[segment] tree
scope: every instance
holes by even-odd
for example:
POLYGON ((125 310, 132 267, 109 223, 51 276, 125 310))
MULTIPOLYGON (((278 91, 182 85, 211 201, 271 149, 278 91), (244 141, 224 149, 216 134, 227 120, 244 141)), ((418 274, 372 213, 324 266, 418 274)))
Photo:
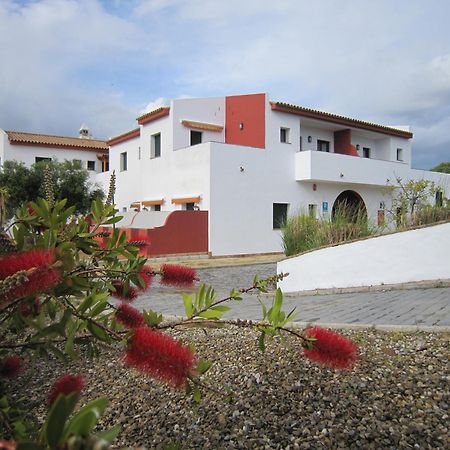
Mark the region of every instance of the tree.
POLYGON ((104 194, 101 188, 90 183, 88 171, 82 167, 80 161, 71 161, 65 160, 64 162, 50 161, 44 161, 34 164, 29 168, 22 163, 6 160, 0 173, 0 188, 6 190, 8 197, 6 216, 10 219, 16 209, 30 201, 35 201, 40 197, 45 197, 44 186, 44 173, 45 167, 49 167, 51 171, 55 200, 67 199, 69 205, 74 206, 76 214, 83 214, 88 211, 94 198, 104 198, 104 194))
POLYGON ((450 162, 443 162, 439 164, 431 169, 429 170, 436 172, 446 173, 450 173, 450 162))

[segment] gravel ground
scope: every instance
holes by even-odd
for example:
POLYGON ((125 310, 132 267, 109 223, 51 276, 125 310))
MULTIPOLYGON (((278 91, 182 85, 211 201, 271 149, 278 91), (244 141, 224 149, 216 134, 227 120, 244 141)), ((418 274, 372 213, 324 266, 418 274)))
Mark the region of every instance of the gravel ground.
POLYGON ((392 449, 449 449, 448 408, 449 357, 448 334, 428 333, 388 333, 372 330, 342 332, 359 343, 361 350, 360 362, 352 372, 341 372, 318 367, 300 355, 298 342, 294 337, 281 340, 277 338, 269 342, 265 353, 261 355, 256 344, 257 334, 249 329, 225 327, 204 331, 199 329, 179 330, 172 333, 178 338, 195 343, 198 355, 216 361, 204 380, 219 389, 230 389, 234 396, 230 402, 225 396, 205 391, 201 403, 197 404, 183 393, 169 388, 132 370, 125 369, 118 361, 118 352, 110 350, 94 361, 83 358, 66 368, 55 362, 44 366, 32 378, 31 386, 25 384, 26 375, 20 377, 12 389, 16 395, 29 397, 30 408, 37 417, 42 417, 46 393, 57 376, 65 372, 85 372, 87 384, 83 397, 84 402, 101 395, 109 396, 111 403, 101 425, 121 423, 123 430, 116 443, 116 448, 143 446, 147 448, 214 449, 331 449, 335 448, 392 449))

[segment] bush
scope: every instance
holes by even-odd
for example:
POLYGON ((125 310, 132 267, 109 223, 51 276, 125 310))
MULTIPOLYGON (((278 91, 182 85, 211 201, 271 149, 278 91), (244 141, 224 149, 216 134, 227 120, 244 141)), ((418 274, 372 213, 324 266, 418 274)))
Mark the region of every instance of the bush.
POLYGON ((315 219, 304 213, 288 218, 285 225, 282 229, 282 236, 284 249, 286 256, 294 255, 328 245, 333 245, 376 234, 376 230, 369 225, 366 215, 361 210, 351 211, 345 208, 338 209, 331 220, 325 218, 315 219))

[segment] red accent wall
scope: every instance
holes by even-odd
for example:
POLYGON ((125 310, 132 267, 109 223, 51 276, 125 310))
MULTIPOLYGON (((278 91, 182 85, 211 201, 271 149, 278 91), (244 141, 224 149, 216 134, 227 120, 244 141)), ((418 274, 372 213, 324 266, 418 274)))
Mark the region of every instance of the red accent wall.
MULTIPOLYGON (((208 211, 173 211, 167 218, 164 226, 148 229, 126 228, 121 228, 121 232, 125 232, 129 241, 142 240, 146 241, 150 244, 142 249, 141 253, 148 256, 154 256, 178 254, 201 253, 208 253, 208 211)), ((101 231, 111 231, 111 228, 104 227, 101 231)))
POLYGON ((265 118, 266 94, 249 94, 251 95, 226 96, 226 119, 225 142, 231 144, 255 147, 260 148, 265 148, 265 118), (243 128, 239 128, 242 122, 243 128))
POLYGON ((355 156, 359 156, 355 146, 351 144, 351 130, 349 129, 334 132, 334 149, 335 153, 343 154, 348 155, 355 156))

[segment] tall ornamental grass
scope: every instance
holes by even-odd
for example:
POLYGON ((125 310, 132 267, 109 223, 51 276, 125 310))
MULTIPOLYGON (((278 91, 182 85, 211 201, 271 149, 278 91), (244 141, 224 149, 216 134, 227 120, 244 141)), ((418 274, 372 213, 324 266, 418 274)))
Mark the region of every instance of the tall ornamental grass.
POLYGON ((288 218, 282 230, 282 236, 284 249, 286 256, 290 256, 328 245, 332 245, 357 239, 375 234, 377 230, 368 223, 366 214, 361 209, 353 210, 345 206, 336 210, 332 220, 325 218, 316 219, 303 212, 288 218))

